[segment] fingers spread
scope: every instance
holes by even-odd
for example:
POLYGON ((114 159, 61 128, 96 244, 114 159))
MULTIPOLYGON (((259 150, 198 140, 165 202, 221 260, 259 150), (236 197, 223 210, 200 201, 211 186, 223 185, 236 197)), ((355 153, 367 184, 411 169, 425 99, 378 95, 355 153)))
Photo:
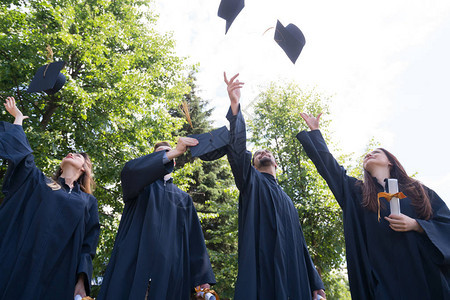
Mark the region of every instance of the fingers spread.
POLYGON ((234 75, 230 80, 230 81, 232 84, 238 75, 239 77, 239 73, 238 73, 234 75))

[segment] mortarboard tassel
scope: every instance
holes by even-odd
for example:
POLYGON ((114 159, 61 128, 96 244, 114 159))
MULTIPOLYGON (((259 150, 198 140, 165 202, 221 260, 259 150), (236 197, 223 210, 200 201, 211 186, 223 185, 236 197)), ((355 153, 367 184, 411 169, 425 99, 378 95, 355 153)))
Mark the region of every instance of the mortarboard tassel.
POLYGON ((190 125, 193 130, 193 127, 190 116, 189 111, 189 107, 187 102, 185 101, 183 101, 182 104, 182 110, 186 118, 186 119, 190 125))

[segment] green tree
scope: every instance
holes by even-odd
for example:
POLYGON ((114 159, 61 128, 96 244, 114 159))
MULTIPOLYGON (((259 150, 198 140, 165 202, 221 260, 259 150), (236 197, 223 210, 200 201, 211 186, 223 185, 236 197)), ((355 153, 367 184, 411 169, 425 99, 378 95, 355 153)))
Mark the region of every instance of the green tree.
MULTIPOLYGON (((25 121, 24 127, 34 152, 37 165, 48 175, 53 172, 61 158, 70 151, 86 151, 92 156, 97 187, 95 194, 99 202, 102 230, 97 257, 94 261, 94 275, 99 277, 103 274, 111 252, 122 207, 119 175, 124 162, 149 153, 154 142, 160 140, 171 140, 173 130, 182 127, 183 120, 169 115, 169 110, 179 106, 183 98, 190 88, 187 81, 187 68, 182 60, 173 53, 174 43, 170 36, 158 34, 153 28, 157 18, 148 8, 150 1, 124 0, 6 0, 0 3, 0 96, 14 96, 24 114, 31 117, 25 121), (57 61, 63 60, 67 62, 63 74, 68 78, 64 88, 53 96, 42 93, 30 94, 24 92, 37 69, 52 60, 57 61), (53 54, 47 58, 47 45, 51 46, 53 54)), ((0 120, 13 121, 3 109, 0 120)), ((2 165, 0 171, 4 173, 6 166, 2 165)))
MULTIPOLYGON (((210 162, 192 158, 189 153, 177 158, 177 169, 174 174, 174 178, 178 186, 190 194, 196 207, 202 225, 209 254, 216 278, 217 284, 214 288, 219 294, 222 299, 231 299, 234 293, 234 285, 237 274, 237 204, 238 192, 235 186, 230 167, 225 157, 210 162)), ((192 71, 189 76, 191 89, 189 93, 185 95, 184 100, 187 104, 189 113, 193 128, 186 121, 181 129, 177 130, 174 135, 182 136, 203 133, 213 130, 211 119, 212 109, 208 108, 208 101, 201 99, 198 95, 195 75, 192 71)), ((184 118, 185 116, 181 109, 175 109, 170 112, 175 117, 184 118)))
MULTIPOLYGON (((291 198, 299 213, 299 217, 311 256, 326 286, 328 299, 342 299, 349 298, 348 288, 345 283, 345 275, 339 271, 344 263, 345 255, 345 245, 341 212, 340 208, 323 180, 295 137, 300 130, 308 130, 307 126, 300 116, 300 112, 306 112, 316 115, 320 112, 327 113, 328 109, 327 103, 328 99, 315 91, 304 91, 297 85, 293 83, 283 85, 272 83, 248 106, 242 109, 247 116, 252 133, 251 140, 257 148, 266 148, 273 152, 279 167, 278 181, 285 191, 291 198)), ((328 137, 327 126, 329 121, 321 120, 321 131, 328 137)))

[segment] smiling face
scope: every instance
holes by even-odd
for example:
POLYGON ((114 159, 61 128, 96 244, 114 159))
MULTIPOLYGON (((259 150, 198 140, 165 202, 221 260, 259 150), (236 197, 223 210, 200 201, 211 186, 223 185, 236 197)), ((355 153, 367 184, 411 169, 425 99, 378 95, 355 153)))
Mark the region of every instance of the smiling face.
POLYGON ((72 167, 78 170, 80 170, 84 172, 84 168, 86 161, 82 154, 78 153, 68 153, 66 157, 62 159, 61 164, 61 169, 63 170, 67 167, 72 167))
POLYGON ((277 167, 277 165, 275 159, 273 155, 270 151, 263 149, 265 150, 259 150, 254 153, 253 158, 253 162, 255 169, 259 169, 272 166, 277 167))
POLYGON ((381 149, 375 149, 374 151, 370 152, 364 157, 363 162, 363 166, 365 170, 372 174, 375 169, 378 168, 390 168, 392 165, 387 156, 381 149))

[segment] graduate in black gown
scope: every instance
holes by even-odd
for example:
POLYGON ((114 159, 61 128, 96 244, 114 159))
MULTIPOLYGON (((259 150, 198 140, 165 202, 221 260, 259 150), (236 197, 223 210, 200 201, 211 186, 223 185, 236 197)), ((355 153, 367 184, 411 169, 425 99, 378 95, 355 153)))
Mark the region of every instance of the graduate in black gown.
POLYGON ((228 157, 237 186, 240 192, 239 201, 239 226, 238 275, 235 291, 235 300, 264 300, 284 300, 288 299, 303 300, 317 299, 317 294, 325 297, 323 284, 309 255, 299 220, 298 213, 292 201, 279 185, 276 180, 276 169, 277 165, 273 156, 268 150, 262 150, 255 152, 252 164, 252 154, 246 150, 246 126, 239 106, 240 92, 243 83, 236 79, 238 74, 228 80, 224 73, 225 81, 231 104, 227 117, 230 123, 230 141, 228 157))
POLYGON ((13 124, 0 121, 0 157, 8 162, 8 169, 3 181, 3 192, 5 197, 0 206, 0 300, 56 299, 69 300, 78 294, 82 296, 89 295, 92 272, 92 260, 95 254, 99 235, 99 223, 96 197, 91 194, 93 182, 91 173, 92 167, 89 157, 83 153, 69 153, 62 161, 54 179, 48 178, 36 167, 30 146, 22 127, 22 120, 26 118, 16 107, 14 98, 8 97, 5 104, 7 111, 16 118, 13 124))
POLYGON ((312 131, 301 131, 297 136, 307 154, 313 162, 321 175, 326 181, 343 211, 348 274, 352 299, 380 299, 384 300, 397 299, 450 299, 450 213, 448 207, 435 192, 408 176, 398 160, 385 149, 379 148, 367 154, 363 160, 364 172, 364 181, 348 176, 344 168, 338 164, 329 151, 319 129, 319 118, 304 113, 300 114, 312 131), (385 192, 385 178, 394 178, 398 180, 399 191, 405 194, 406 198, 400 200, 401 215, 390 214, 389 202, 384 198, 380 198, 380 207, 377 200, 378 192, 385 192), (380 220, 377 216, 380 208, 380 220))
POLYGON ((174 185, 170 174, 174 167, 174 159, 184 153, 189 146, 194 146, 198 143, 196 139, 186 137, 178 138, 177 147, 173 150, 167 142, 162 142, 155 145, 155 151, 151 154, 127 162, 122 170, 121 177, 125 205, 112 254, 102 284, 98 300, 122 300, 151 299, 180 300, 189 299, 192 290, 196 287, 209 288, 209 284, 215 284, 215 279, 206 248, 201 226, 191 197, 174 185))

